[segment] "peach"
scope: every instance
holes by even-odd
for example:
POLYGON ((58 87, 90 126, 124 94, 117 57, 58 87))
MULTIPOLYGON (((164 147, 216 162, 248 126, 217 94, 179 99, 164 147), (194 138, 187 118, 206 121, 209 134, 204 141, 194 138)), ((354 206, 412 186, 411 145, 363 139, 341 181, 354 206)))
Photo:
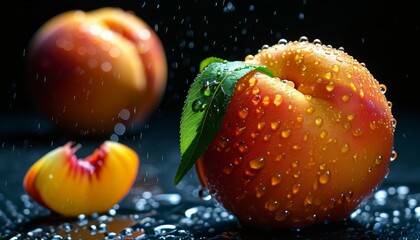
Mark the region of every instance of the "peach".
POLYGON ((30 167, 24 178, 23 184, 26 191, 36 202, 52 211, 65 216, 76 216, 80 214, 87 214, 104 212, 108 210, 124 198, 131 188, 137 176, 139 165, 139 158, 136 152, 127 146, 120 143, 110 141, 106 141, 90 155, 84 159, 78 159, 75 154, 80 145, 75 146, 70 142, 47 153, 30 167))
POLYGON ((132 124, 140 123, 149 117, 161 102, 167 84, 167 63, 164 48, 156 32, 144 21, 130 12, 117 8, 108 7, 87 12, 76 10, 65 12, 54 17, 45 23, 34 35, 28 47, 27 66, 27 86, 31 98, 40 111, 50 118, 60 130, 72 133, 79 133, 106 134, 111 133, 117 123, 132 124))

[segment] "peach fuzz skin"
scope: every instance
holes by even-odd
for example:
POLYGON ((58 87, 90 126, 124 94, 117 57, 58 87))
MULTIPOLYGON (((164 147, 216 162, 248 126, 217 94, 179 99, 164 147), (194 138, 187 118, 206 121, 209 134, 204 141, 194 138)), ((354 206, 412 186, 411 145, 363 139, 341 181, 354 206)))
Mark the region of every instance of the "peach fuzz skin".
POLYGON ((110 133, 117 122, 130 123, 138 123, 146 119, 158 106, 163 96, 166 87, 167 75, 167 66, 166 57, 162 43, 155 32, 141 19, 132 13, 116 8, 109 7, 86 12, 76 10, 65 12, 54 17, 44 24, 34 35, 28 47, 27 66, 27 82, 28 90, 36 106, 56 124, 60 130, 72 133, 86 132, 93 133, 110 133), (123 109, 128 110, 128 117, 126 113, 121 119, 120 114, 123 109))
POLYGON ((370 74, 366 67, 343 51, 320 44, 296 41, 285 44, 278 44, 264 49, 254 56, 247 56, 245 63, 253 65, 262 65, 271 70, 275 78, 256 72, 251 72, 239 80, 226 113, 220 130, 200 160, 196 163, 196 169, 203 186, 207 188, 223 206, 237 216, 243 225, 264 228, 304 227, 316 223, 327 221, 338 221, 348 218, 358 205, 373 193, 387 175, 391 159, 395 158, 393 149, 395 121, 383 92, 384 87, 370 74))
POLYGON ((106 141, 89 156, 84 159, 77 159, 75 154, 77 150, 77 146, 73 148, 72 143, 68 143, 61 147, 55 149, 45 155, 31 166, 24 178, 23 185, 28 194, 38 203, 54 212, 64 216, 72 217, 81 214, 86 214, 99 213, 107 211, 125 197, 131 188, 137 176, 139 165, 139 159, 137 153, 127 146, 116 142, 106 141))

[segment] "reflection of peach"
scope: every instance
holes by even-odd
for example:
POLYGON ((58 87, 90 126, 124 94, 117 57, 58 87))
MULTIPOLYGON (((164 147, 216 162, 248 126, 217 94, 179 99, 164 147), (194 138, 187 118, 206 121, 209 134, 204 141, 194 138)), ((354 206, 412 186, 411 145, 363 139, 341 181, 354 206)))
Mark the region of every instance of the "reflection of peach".
POLYGON ((79 131, 94 133, 110 133, 117 122, 137 123, 148 117, 157 107, 164 93, 167 79, 167 67, 166 56, 160 40, 157 35, 143 20, 128 12, 115 8, 104 8, 89 12, 77 11, 71 11, 63 13, 51 19, 41 27, 34 36, 28 49, 27 76, 29 91, 36 105, 45 113, 63 130, 72 132, 79 131))
POLYGON ((69 143, 50 152, 45 155, 34 164, 27 172, 24 179, 24 187, 27 192, 35 201, 57 213, 66 216, 75 216, 82 214, 100 213, 108 210, 121 200, 130 190, 137 176, 139 165, 139 159, 137 153, 130 148, 120 143, 108 141, 105 141, 94 153, 83 160, 78 160, 75 154, 78 148, 72 148, 72 144, 69 143))

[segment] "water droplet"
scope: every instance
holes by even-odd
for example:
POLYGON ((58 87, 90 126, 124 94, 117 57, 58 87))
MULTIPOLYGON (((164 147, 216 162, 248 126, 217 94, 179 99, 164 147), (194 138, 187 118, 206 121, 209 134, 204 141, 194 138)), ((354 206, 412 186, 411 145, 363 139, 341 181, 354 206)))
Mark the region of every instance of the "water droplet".
POLYGON ((127 109, 122 109, 119 113, 119 115, 118 115, 121 119, 126 120, 128 120, 130 117, 130 111, 127 109))
POLYGON ((345 196, 347 202, 350 202, 354 195, 352 191, 351 190, 349 191, 348 192, 345 196))
POLYGON ((322 130, 319 136, 320 136, 321 139, 323 139, 327 136, 328 132, 324 130, 322 130))
POLYGON ((271 185, 274 186, 278 185, 281 181, 282 180, 282 176, 281 173, 275 173, 271 178, 271 185))
POLYGON ((259 157, 254 159, 249 162, 249 166, 253 169, 262 169, 260 168, 264 167, 266 161, 264 157, 259 157))
POLYGON ((236 90, 240 92, 242 92, 246 87, 246 85, 242 82, 238 84, 236 84, 236 90))
POLYGON ((384 84, 380 84, 379 87, 380 87, 380 91, 384 94, 386 93, 387 89, 386 85, 384 84))
POLYGON ((279 40, 278 43, 280 45, 286 45, 288 41, 285 39, 283 38, 279 40))
POLYGON ((332 70, 335 72, 339 72, 340 69, 338 65, 334 65, 332 70))
POLYGON ((202 101, 197 99, 198 100, 193 101, 192 106, 192 108, 194 112, 198 112, 202 111, 206 109, 207 105, 206 103, 202 101))
POLYGON ((354 114, 351 114, 347 115, 347 120, 349 121, 353 121, 355 119, 355 115, 354 114))
POLYGON ((261 96, 260 95, 256 95, 252 98, 252 102, 254 105, 258 105, 261 101, 261 96))
POLYGON ((275 219, 278 221, 283 221, 292 216, 290 215, 292 214, 291 211, 287 210, 281 210, 283 211, 278 211, 275 216, 275 219))
POLYGON ((316 117, 314 121, 316 126, 319 127, 321 127, 323 125, 323 121, 321 117, 316 117))
POLYGON ((371 121, 373 122, 370 122, 369 126, 371 130, 375 130, 377 127, 377 125, 375 121, 371 121))
POLYGON ((318 179, 319 181, 319 183, 324 184, 328 183, 331 177, 330 171, 326 170, 328 171, 326 171, 320 175, 318 179))
POLYGON ((245 131, 246 127, 240 127, 238 126, 235 131, 235 136, 238 136, 243 135, 241 134, 245 131))
POLYGON ((249 109, 247 108, 241 108, 238 112, 238 116, 242 119, 246 119, 248 115, 249 111, 249 109))
POLYGON ((260 93, 260 89, 258 87, 254 87, 252 90, 252 94, 256 95, 260 93))
POLYGON ((362 88, 361 90, 360 88, 359 92, 359 96, 362 98, 364 98, 365 94, 362 88))
POLYGON ((348 144, 344 144, 341 148, 341 150, 340 150, 342 154, 346 154, 348 151, 349 153, 350 147, 348 144))
POLYGON ((198 197, 203 200, 207 201, 211 200, 212 197, 208 189, 204 188, 200 188, 202 189, 199 189, 198 193, 198 197))
POLYGON ((251 136, 254 140, 255 139, 259 136, 259 133, 253 132, 252 134, 251 132, 251 136))
POLYGON ((293 185, 292 188, 292 192, 293 194, 297 194, 299 192, 300 188, 301 185, 298 183, 297 183, 293 185))
POLYGON ((301 54, 296 54, 295 56, 295 60, 296 64, 298 64, 302 63, 302 62, 304 58, 305 57, 301 54))
POLYGON ((354 129, 352 132, 352 133, 354 137, 358 137, 362 135, 363 134, 363 130, 361 128, 356 128, 358 129, 354 129))
POLYGON ((394 118, 392 118, 391 121, 391 126, 394 128, 396 128, 397 122, 398 121, 394 118))
POLYGON ((309 132, 307 131, 303 134, 302 139, 305 143, 309 138, 309 132))
POLYGON ((211 95, 212 91, 211 92, 210 84, 207 82, 201 89, 201 93, 205 96, 207 97, 211 95))
POLYGON ((291 130, 289 129, 285 130, 284 129, 281 133, 282 138, 286 138, 285 139, 289 137, 291 132, 291 130))
POLYGON ((298 123, 302 123, 303 121, 303 117, 302 116, 298 116, 297 115, 296 120, 298 123))
POLYGON ((268 44, 264 44, 264 46, 263 44, 260 50, 261 51, 267 49, 271 48, 270 47, 268 44))
POLYGON ((263 99, 262 103, 264 103, 262 104, 266 106, 269 105, 270 99, 270 97, 269 96, 265 96, 263 99))
POLYGON ((158 226, 154 228, 155 235, 161 236, 170 235, 176 232, 176 226, 171 224, 164 224, 159 226, 158 226))
POLYGON ((275 106, 279 106, 282 102, 282 96, 278 94, 276 94, 273 102, 275 106))
POLYGON ((295 83, 294 82, 289 80, 284 79, 280 81, 282 82, 287 86, 291 88, 294 88, 295 87, 295 83))
POLYGON ((282 155, 278 154, 280 155, 277 155, 274 159, 274 161, 280 161, 282 159, 282 155))
POLYGON ((265 122, 260 122, 257 124, 257 128, 259 131, 262 130, 265 126, 265 122))
POLYGON ((299 38, 299 42, 304 43, 308 42, 308 38, 306 36, 302 36, 299 38))
POLYGON ((313 204, 313 196, 310 192, 305 198, 305 202, 304 203, 305 205, 309 205, 313 204))
POLYGON ((107 224, 105 223, 100 223, 98 228, 98 232, 101 233, 103 233, 107 231, 107 224))
POLYGON ((326 72, 324 76, 327 80, 330 80, 332 77, 332 73, 330 72, 326 72))
POLYGON ((117 123, 114 127, 114 133, 120 136, 124 134, 126 130, 126 128, 124 124, 122 123, 117 123))
POLYGON ((244 153, 248 151, 248 147, 245 143, 241 143, 238 147, 238 149, 240 153, 244 153))
POLYGON ((322 43, 323 42, 319 39, 314 39, 313 42, 315 45, 321 45, 322 43))
POLYGON ((346 131, 350 129, 351 128, 351 124, 347 122, 343 124, 343 127, 346 131))
POLYGON ((258 186, 256 187, 255 188, 256 197, 258 198, 261 198, 265 193, 266 192, 266 188, 263 186, 258 186))
POLYGON ((375 165, 380 165, 382 163, 383 159, 384 158, 380 155, 376 157, 378 158, 375 159, 375 165))
POLYGON ((249 79, 249 86, 252 87, 258 82, 256 78, 254 77, 253 77, 249 79))
POLYGON ((349 102, 350 98, 350 96, 346 94, 341 97, 343 98, 341 98, 344 103, 345 103, 349 102))
POLYGON ((226 137, 221 137, 217 143, 217 147, 221 149, 227 148, 226 147, 229 142, 229 139, 224 138, 226 137))
POLYGON ((330 82, 326 85, 326 89, 328 92, 332 92, 334 90, 335 86, 334 82, 330 82))
POLYGON ((265 112, 265 110, 260 106, 259 106, 255 108, 255 113, 260 116, 264 114, 265 112))
POLYGON ((390 160, 393 161, 396 159, 398 154, 397 153, 394 149, 392 151, 390 160))
POLYGON ((314 107, 308 107, 306 110, 306 111, 308 114, 312 114, 315 110, 314 107))
POLYGON ((271 122, 270 126, 272 130, 274 130, 278 129, 279 125, 280 125, 280 121, 275 121, 277 122, 271 122))
POLYGON ((276 200, 270 199, 266 202, 265 207, 266 209, 270 211, 272 211, 276 210, 279 206, 280 205, 278 201, 276 200))
POLYGON ((248 55, 245 57, 245 61, 249 61, 254 59, 254 56, 252 55, 248 55))

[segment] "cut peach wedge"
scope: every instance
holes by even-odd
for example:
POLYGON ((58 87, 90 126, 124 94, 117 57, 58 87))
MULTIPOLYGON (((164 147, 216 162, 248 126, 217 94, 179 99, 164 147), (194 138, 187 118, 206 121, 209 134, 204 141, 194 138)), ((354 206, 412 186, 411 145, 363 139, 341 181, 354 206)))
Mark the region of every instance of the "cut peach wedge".
POLYGON ((88 214, 104 212, 108 210, 116 204, 126 196, 131 188, 137 176, 140 161, 136 152, 128 146, 120 143, 110 141, 106 141, 90 155, 84 159, 77 159, 76 152, 81 146, 70 142, 47 153, 30 167, 25 176, 23 182, 24 188, 33 200, 52 211, 64 216, 76 216, 80 214, 88 214))

